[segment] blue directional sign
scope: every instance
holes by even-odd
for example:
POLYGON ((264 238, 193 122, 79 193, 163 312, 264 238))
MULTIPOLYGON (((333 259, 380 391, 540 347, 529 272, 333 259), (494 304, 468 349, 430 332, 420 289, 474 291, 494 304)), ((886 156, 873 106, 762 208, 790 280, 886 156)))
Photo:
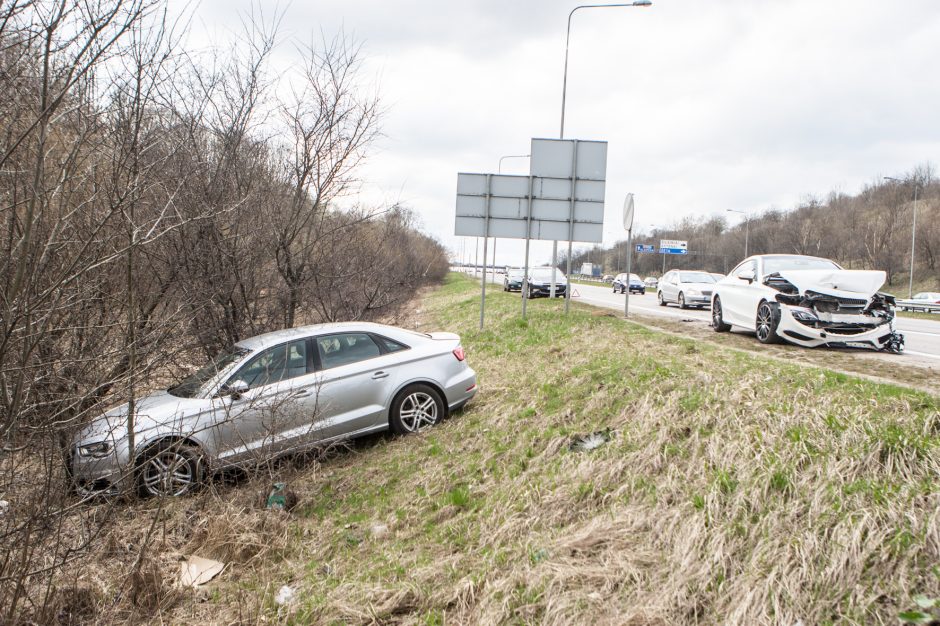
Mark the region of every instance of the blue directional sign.
POLYGON ((683 240, 660 240, 660 248, 659 252, 662 254, 688 254, 688 242, 683 240))
POLYGON ((636 252, 641 253, 653 253, 655 250, 655 246, 649 245, 637 244, 635 247, 636 252))

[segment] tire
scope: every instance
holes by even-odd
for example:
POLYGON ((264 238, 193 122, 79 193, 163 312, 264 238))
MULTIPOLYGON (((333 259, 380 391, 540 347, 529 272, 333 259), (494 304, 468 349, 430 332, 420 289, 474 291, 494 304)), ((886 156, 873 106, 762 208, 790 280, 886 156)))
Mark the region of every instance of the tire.
POLYGON ((405 435, 422 431, 436 424, 443 418, 445 409, 443 401, 436 390, 426 384, 413 384, 402 390, 394 399, 390 411, 390 427, 396 434, 405 435))
POLYGON ((684 309, 688 308, 688 307, 685 301, 684 294, 685 293, 680 292, 678 296, 678 304, 680 309, 684 309))
POLYGON ((712 305, 712 327, 715 332, 727 332, 731 330, 731 325, 724 322, 722 315, 722 308, 720 299, 716 296, 712 305))
POLYGON ((661 291, 659 291, 657 295, 658 297, 658 302, 659 306, 667 306, 667 304, 661 291))
POLYGON ((763 344, 772 344, 779 343, 780 339, 776 332, 780 317, 779 307, 763 300, 758 307, 755 324, 755 328, 758 341, 763 344))
POLYGON ((187 444, 177 441, 162 441, 143 452, 143 458, 137 467, 137 484, 139 494, 143 497, 184 496, 196 490, 202 482, 203 464, 199 451, 187 444))

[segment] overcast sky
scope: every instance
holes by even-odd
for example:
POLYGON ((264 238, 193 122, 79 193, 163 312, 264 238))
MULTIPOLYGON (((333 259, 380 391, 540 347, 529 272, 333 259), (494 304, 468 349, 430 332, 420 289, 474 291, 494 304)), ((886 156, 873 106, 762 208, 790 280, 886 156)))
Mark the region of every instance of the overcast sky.
MULTIPOLYGON (((937 164, 940 153, 940 85, 936 65, 940 55, 940 4, 935 0, 655 0, 652 7, 589 9, 576 12, 572 25, 565 137, 609 141, 605 244, 625 237, 619 216, 626 193, 635 193, 638 227, 667 226, 688 215, 723 215, 733 224, 741 218, 725 209, 758 212, 771 207, 790 208, 808 195, 824 196, 834 188, 851 194, 884 175, 900 175, 925 162, 937 164)), ((566 19, 576 2, 556 0, 382 0, 295 0, 292 4, 261 2, 268 12, 276 6, 284 13, 281 45, 273 63, 286 68, 299 62, 291 42, 343 30, 364 45, 366 75, 377 87, 387 111, 382 137, 365 166, 359 200, 371 203, 402 202, 417 211, 425 229, 459 254, 462 239, 453 236, 456 172, 496 172, 500 156, 528 154, 531 137, 558 137, 559 130, 566 19)), ((194 42, 209 37, 221 45, 251 8, 250 0, 205 0, 194 9, 194 42)), ((522 264, 522 241, 499 240, 497 263, 522 264)), ((502 172, 526 174, 529 166, 525 159, 506 159, 502 172)), ((550 258, 550 242, 533 245, 533 262, 550 258)))

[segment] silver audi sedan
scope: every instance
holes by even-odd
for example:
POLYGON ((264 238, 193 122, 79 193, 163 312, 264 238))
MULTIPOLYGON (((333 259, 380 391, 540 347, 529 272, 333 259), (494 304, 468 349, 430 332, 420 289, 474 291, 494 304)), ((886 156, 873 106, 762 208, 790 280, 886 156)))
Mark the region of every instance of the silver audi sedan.
POLYGON ((446 332, 420 333, 373 323, 341 323, 308 326, 264 334, 239 342, 198 371, 170 389, 137 399, 134 428, 135 467, 130 468, 126 402, 100 415, 76 435, 68 454, 68 469, 75 488, 81 496, 118 491, 125 480, 132 480, 143 496, 183 495, 194 489, 206 475, 225 467, 251 465, 280 455, 388 429, 403 435, 430 427, 472 399, 477 390, 475 371, 469 367, 458 335, 446 332))

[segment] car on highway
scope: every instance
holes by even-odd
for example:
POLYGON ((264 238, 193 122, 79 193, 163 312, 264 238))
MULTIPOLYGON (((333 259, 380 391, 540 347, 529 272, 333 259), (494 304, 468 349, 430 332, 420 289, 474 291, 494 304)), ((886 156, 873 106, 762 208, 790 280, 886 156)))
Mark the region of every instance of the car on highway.
POLYGON ((680 308, 696 307, 701 308, 709 305, 711 301, 712 291, 716 282, 712 275, 702 271, 680 270, 670 270, 660 279, 657 289, 657 298, 661 307, 671 303, 678 304, 680 308))
POLYGON ((653 276, 647 276, 644 280, 645 286, 650 289, 656 289, 659 283, 659 279, 653 276))
POLYGON ((712 328, 719 333, 737 327, 755 332, 759 342, 769 344, 783 340, 806 347, 830 346, 835 347, 868 348, 898 353, 904 349, 904 336, 894 330, 895 299, 890 295, 879 291, 887 276, 884 271, 846 270, 829 259, 798 255, 773 254, 752 256, 744 260, 724 279, 716 285, 712 297, 712 328))
POLYGON ((898 299, 896 302, 896 308, 903 310, 929 312, 940 312, 940 293, 936 292, 921 292, 908 299, 898 299))
POLYGON ((508 292, 515 291, 521 291, 524 275, 524 269, 511 268, 506 270, 506 274, 503 281, 503 290, 508 292))
POLYGON ((629 279, 627 273, 621 273, 616 276, 612 284, 613 292, 624 294, 629 289, 630 293, 645 294, 646 288, 644 283, 637 274, 629 273, 629 279))
MULTIPOLYGON (((525 295, 527 298, 544 297, 550 297, 553 271, 553 267, 537 267, 530 269, 525 295)), ((565 275, 562 271, 554 268, 555 284, 555 297, 564 297, 567 289, 567 279, 565 275)))
POLYGON ((133 425, 134 463, 131 468, 127 402, 119 404, 93 420, 76 434, 69 449, 67 465, 73 486, 81 496, 117 492, 122 487, 136 487, 143 496, 179 496, 193 491, 207 475, 222 468, 254 464, 281 455, 385 430, 405 435, 429 428, 473 398, 477 390, 475 371, 469 367, 458 335, 447 332, 419 333, 384 325, 358 322, 314 325, 273 332, 240 341, 179 384, 136 400, 133 425))
POLYGON ((614 279, 613 275, 608 275, 604 274, 602 278, 602 282, 607 283, 612 283, 614 279))

